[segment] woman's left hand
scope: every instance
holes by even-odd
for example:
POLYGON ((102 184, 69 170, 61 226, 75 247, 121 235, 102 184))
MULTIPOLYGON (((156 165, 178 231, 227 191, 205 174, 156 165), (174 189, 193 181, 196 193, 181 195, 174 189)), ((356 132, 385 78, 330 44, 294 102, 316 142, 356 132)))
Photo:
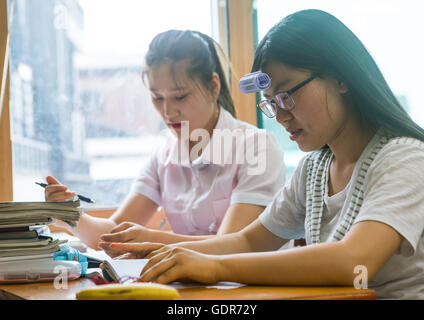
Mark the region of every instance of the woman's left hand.
POLYGON ((117 252, 114 252, 112 248, 109 245, 110 243, 115 242, 121 242, 125 243, 132 242, 136 243, 147 242, 151 241, 150 238, 152 230, 137 224, 130 222, 123 222, 112 229, 109 234, 103 234, 100 238, 100 242, 98 243, 98 247, 104 250, 110 257, 115 257, 121 253, 117 252))
POLYGON ((219 276, 221 266, 220 261, 220 257, 215 255, 208 255, 173 245, 162 245, 147 243, 142 244, 132 243, 114 243, 110 245, 117 251, 126 252, 123 258, 134 257, 142 255, 149 260, 142 272, 138 281, 147 282, 155 282, 164 284, 179 280, 185 280, 189 279, 196 282, 209 284, 221 281, 219 276))

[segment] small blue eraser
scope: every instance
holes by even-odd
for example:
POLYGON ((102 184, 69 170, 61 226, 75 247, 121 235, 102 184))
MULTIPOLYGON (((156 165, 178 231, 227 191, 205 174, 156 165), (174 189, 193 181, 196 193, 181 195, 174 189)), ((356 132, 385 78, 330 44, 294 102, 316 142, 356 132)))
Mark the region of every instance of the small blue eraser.
POLYGON ((242 92, 246 94, 259 92, 268 89, 271 85, 271 80, 269 76, 265 73, 263 73, 259 71, 252 73, 246 75, 240 79, 239 83, 239 87, 242 92))

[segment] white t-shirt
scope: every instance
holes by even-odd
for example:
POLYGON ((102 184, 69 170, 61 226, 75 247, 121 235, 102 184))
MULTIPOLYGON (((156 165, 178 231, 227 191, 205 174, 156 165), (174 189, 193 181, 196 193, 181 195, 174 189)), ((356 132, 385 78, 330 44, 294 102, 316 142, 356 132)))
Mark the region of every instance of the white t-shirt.
POLYGON ((221 108, 217 124, 210 139, 201 155, 192 161, 184 157, 183 146, 174 136, 170 136, 164 145, 160 146, 157 151, 143 168, 132 187, 133 192, 144 195, 155 202, 164 209, 168 220, 175 233, 194 235, 216 234, 227 210, 231 204, 241 203, 266 206, 285 183, 286 171, 281 150, 274 136, 247 123, 236 119, 227 111, 221 108))
MULTIPOLYGON (((379 221, 390 226, 405 238, 397 252, 392 256, 368 284, 369 288, 375 289, 378 299, 424 299, 424 147, 424 143, 415 139, 407 138, 400 145, 390 142, 385 145, 377 155, 369 168, 364 184, 365 188, 363 203, 354 223, 367 220, 379 221)), ((305 238, 307 245, 311 243, 309 231, 305 228, 306 200, 306 156, 297 167, 290 181, 280 191, 259 218, 262 224, 270 231, 281 238, 288 239, 305 238)), ((343 221, 343 214, 349 205, 350 196, 362 161, 367 158, 374 145, 378 142, 378 135, 375 135, 362 154, 355 167, 351 179, 344 190, 330 197, 325 196, 320 236, 321 242, 330 242, 338 225, 343 221)))

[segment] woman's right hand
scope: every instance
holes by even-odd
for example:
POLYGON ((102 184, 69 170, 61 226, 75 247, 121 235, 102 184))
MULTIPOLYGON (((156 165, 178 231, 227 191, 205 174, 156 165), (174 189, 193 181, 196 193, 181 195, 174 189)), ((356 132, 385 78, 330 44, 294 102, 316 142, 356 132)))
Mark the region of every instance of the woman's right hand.
POLYGON ((150 259, 144 267, 138 281, 145 282, 155 282, 165 284, 175 281, 182 281, 198 282, 208 284, 215 283, 222 280, 220 276, 222 268, 221 262, 221 258, 216 255, 210 255, 201 253, 174 245, 168 245, 157 243, 111 243, 110 246, 115 252, 119 252, 123 255, 116 257, 119 259, 150 259))
POLYGON ((46 176, 46 181, 48 184, 45 189, 45 201, 49 202, 62 201, 66 201, 70 200, 77 195, 76 194, 76 193, 68 191, 68 187, 64 185, 61 184, 57 179, 52 176, 46 176))

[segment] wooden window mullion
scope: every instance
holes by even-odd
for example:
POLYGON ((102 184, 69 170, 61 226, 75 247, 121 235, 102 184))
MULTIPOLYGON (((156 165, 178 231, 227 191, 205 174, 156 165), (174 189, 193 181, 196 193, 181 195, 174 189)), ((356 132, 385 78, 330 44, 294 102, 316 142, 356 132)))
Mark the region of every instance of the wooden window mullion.
MULTIPOLYGON (((12 161, 12 148, 10 126, 9 90, 9 72, 7 67, 7 72, 6 79, 3 105, 1 109, 2 111, 0 115, 0 201, 13 201, 12 161)), ((0 79, 3 79, 3 67, 5 64, 5 59, 8 31, 7 6, 7 1, 0 1, 0 79)))

